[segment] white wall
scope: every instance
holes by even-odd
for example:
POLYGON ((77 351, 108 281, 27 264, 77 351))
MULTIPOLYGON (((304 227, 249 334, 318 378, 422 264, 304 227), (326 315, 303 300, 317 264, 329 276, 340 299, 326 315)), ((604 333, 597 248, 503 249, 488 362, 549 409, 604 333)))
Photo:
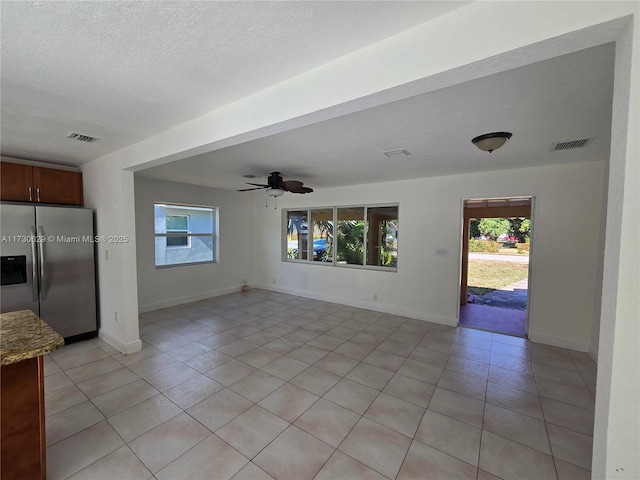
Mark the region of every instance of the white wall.
MULTIPOLYGON (((594 299, 594 310, 593 314, 595 322, 593 322, 588 353, 593 360, 598 363, 602 302, 602 295, 603 279, 605 262, 603 261, 597 265, 596 278, 596 290, 597 294, 594 299)), ((599 242, 600 248, 604 254, 606 234, 609 185, 609 162, 606 163, 604 176, 606 180, 603 191, 602 205, 600 223, 601 227, 599 233, 599 242)))
POLYGON ((94 209, 96 235, 107 237, 114 236, 128 237, 128 241, 124 243, 99 242, 96 247, 98 286, 99 322, 99 336, 123 353, 132 353, 140 350, 142 346, 139 336, 137 282, 135 267, 136 257, 135 244, 134 181, 132 172, 119 169, 117 163, 95 161, 82 166, 85 205, 94 209))
POLYGON ((136 240, 139 312, 145 311, 193 301, 239 290, 244 278, 250 283, 253 279, 254 265, 255 212, 254 196, 245 194, 135 176, 136 240), (218 208, 220 229, 219 234, 219 256, 218 263, 171 267, 156 269, 154 253, 154 205, 156 201, 171 203, 211 206, 218 208))
POLYGON ((602 263, 602 246, 599 240, 605 169, 604 162, 587 163, 444 177, 325 190, 304 196, 288 194, 278 199, 278 207, 286 208, 399 202, 399 248, 397 273, 281 261, 282 227, 280 210, 262 208, 258 215, 258 238, 265 254, 256 255, 256 285, 266 288, 345 303, 451 325, 457 325, 462 216, 461 199, 536 195, 534 228, 530 309, 530 339, 536 341, 584 351, 588 350, 594 316, 594 303, 598 293, 598 265, 602 263), (435 256, 436 248, 449 249, 449 257, 435 256))
POLYGON ((593 453, 593 478, 622 479, 640 479, 640 336, 640 250, 637 245, 640 234, 640 145, 637 133, 640 129, 640 54, 640 3, 634 2, 635 14, 628 22, 616 44, 616 52, 611 149, 607 205, 607 221, 605 245, 605 262, 603 276, 601 322, 598 355, 598 368, 593 453))

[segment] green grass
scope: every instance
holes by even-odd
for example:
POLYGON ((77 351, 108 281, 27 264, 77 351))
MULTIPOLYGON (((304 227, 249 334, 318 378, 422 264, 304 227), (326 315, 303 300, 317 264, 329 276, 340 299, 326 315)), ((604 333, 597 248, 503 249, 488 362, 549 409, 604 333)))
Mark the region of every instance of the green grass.
POLYGON ((480 296, 502 288, 527 278, 528 272, 528 265, 519 263, 488 260, 469 260, 468 281, 468 292, 480 296))

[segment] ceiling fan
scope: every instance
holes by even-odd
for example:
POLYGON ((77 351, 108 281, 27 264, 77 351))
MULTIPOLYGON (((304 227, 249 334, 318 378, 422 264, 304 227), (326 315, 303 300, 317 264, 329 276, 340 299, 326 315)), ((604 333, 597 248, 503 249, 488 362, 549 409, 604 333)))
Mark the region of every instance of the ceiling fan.
POLYGON ((254 190, 267 189, 267 195, 275 197, 280 196, 287 192, 302 194, 311 193, 314 189, 303 186, 303 182, 295 180, 284 180, 280 174, 280 172, 271 172, 267 180, 267 184, 246 183, 254 186, 254 188, 250 188, 238 190, 239 191, 250 191, 254 190))

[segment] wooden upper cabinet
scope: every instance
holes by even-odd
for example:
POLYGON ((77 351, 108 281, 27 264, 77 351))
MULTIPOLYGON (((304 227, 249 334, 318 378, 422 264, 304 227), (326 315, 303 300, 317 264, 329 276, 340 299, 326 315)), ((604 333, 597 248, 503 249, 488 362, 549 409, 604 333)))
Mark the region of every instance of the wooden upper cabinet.
POLYGON ((26 165, 2 162, 0 165, 0 196, 2 200, 30 202, 28 201, 35 201, 33 185, 33 167, 26 165))
POLYGON ((21 201, 39 203, 77 205, 83 205, 82 173, 77 172, 10 163, 0 162, 0 174, 1 184, 0 199, 10 201, 21 201))
POLYGON ((42 203, 68 204, 75 205, 83 205, 82 174, 77 172, 38 167, 33 167, 33 184, 35 191, 35 201, 42 203))

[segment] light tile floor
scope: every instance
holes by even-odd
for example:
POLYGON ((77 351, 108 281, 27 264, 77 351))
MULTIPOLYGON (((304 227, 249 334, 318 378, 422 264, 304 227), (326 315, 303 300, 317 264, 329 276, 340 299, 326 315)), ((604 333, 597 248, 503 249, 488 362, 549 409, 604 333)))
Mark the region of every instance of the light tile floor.
POLYGON ((586 479, 590 477, 596 368, 586 354, 477 330, 450 327, 258 289, 150 312, 139 316, 143 351, 125 357, 100 339, 71 344, 45 357, 47 452, 48 479, 274 479, 287 480, 320 479, 586 479))

